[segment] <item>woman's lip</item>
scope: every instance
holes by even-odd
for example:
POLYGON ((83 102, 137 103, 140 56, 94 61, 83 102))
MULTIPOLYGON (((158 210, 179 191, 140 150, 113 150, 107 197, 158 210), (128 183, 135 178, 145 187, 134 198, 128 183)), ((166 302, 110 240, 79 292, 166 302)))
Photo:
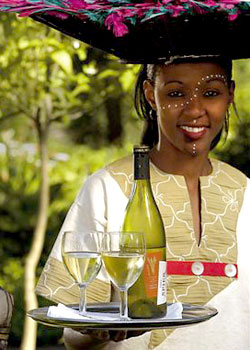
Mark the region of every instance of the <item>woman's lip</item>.
POLYGON ((179 127, 184 134, 186 136, 191 139, 196 140, 202 137, 203 137, 206 132, 206 127, 204 126, 200 127, 196 126, 189 126, 181 125, 183 126, 179 126, 179 127))

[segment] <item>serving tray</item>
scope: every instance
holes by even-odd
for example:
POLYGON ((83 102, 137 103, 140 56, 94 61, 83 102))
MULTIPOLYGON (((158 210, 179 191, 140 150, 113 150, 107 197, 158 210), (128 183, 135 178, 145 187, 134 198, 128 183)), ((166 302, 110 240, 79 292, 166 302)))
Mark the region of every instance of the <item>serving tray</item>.
MULTIPOLYGON (((189 304, 183 304, 182 319, 169 319, 165 318, 147 319, 131 319, 126 321, 118 319, 102 320, 100 314, 100 319, 86 318, 82 320, 77 319, 73 319, 56 318, 47 316, 48 307, 43 307, 32 310, 27 313, 32 319, 47 326, 58 327, 63 327, 76 329, 80 329, 84 328, 89 329, 96 329, 119 330, 125 329, 130 330, 144 330, 146 331, 154 329, 162 329, 171 327, 176 328, 206 321, 215 316, 218 312, 214 307, 204 306, 189 304)), ((115 302, 109 303, 88 304, 87 311, 105 313, 103 312, 118 314, 119 312, 119 304, 115 302)))

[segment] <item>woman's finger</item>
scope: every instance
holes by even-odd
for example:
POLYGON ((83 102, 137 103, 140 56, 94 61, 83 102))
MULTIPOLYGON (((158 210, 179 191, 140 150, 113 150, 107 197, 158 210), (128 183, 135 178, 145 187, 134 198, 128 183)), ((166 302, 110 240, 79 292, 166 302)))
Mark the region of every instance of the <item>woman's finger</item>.
POLYGON ((125 330, 122 330, 118 331, 112 332, 110 336, 111 340, 116 341, 114 342, 118 342, 127 338, 127 331, 125 330))
POLYGON ((105 330, 88 330, 88 332, 87 333, 94 338, 100 340, 106 341, 110 339, 109 331, 105 330))

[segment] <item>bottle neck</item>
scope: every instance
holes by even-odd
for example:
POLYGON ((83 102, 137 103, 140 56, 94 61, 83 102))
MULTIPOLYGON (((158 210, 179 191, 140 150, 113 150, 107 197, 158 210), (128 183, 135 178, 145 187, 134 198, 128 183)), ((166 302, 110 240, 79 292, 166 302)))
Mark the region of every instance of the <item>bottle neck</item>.
POLYGON ((134 180, 148 180, 150 179, 149 162, 149 158, 148 153, 134 153, 134 180))

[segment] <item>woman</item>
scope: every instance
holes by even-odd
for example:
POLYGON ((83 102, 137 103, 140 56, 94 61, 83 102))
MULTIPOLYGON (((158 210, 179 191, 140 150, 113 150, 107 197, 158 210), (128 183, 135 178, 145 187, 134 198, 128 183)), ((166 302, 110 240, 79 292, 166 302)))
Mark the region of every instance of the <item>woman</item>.
MULTIPOLYGON (((227 119, 228 110, 234 99, 234 83, 231 79, 231 61, 220 58, 187 58, 174 59, 165 64, 144 66, 138 79, 136 93, 137 109, 146 119, 146 127, 142 142, 151 145, 151 180, 156 200, 164 220, 167 242, 167 256, 169 261, 175 262, 173 272, 168 277, 168 302, 180 301, 188 303, 211 304, 219 310, 219 315, 207 323, 181 329, 149 332, 123 340, 125 333, 108 334, 107 332, 83 334, 67 329, 63 332, 67 349, 94 349, 98 348, 123 350, 134 348, 141 349, 196 350, 220 348, 221 349, 250 349, 250 304, 250 275, 248 267, 250 262, 248 251, 250 240, 246 222, 250 200, 249 180, 238 170, 226 164, 209 158, 209 151, 217 144, 227 119), (182 275, 178 266, 181 261, 191 266, 188 275, 182 275), (211 272, 206 271, 208 265, 211 272)), ((37 287, 37 292, 53 300, 67 303, 78 302, 73 297, 74 292, 62 267, 60 252, 61 234, 65 229, 83 227, 105 231, 120 229, 131 186, 132 176, 131 156, 112 164, 92 175, 81 190, 70 210, 37 287)), ((104 301, 117 298, 112 295, 105 271, 102 271, 90 289, 91 300, 104 301)))

